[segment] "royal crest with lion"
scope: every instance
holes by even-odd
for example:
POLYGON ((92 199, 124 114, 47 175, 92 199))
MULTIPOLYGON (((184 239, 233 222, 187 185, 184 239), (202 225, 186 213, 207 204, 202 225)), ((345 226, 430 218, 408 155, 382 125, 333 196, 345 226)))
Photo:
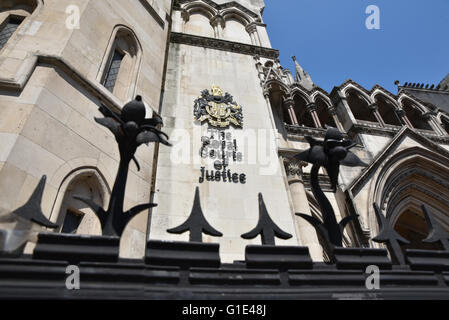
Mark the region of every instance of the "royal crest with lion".
POLYGON ((201 92, 201 96, 195 101, 194 112, 194 120, 202 122, 207 121, 212 127, 224 128, 228 127, 232 124, 236 127, 243 127, 243 114, 242 107, 234 101, 233 97, 228 93, 223 94, 223 92, 218 86, 213 86, 210 93, 208 89, 201 92))

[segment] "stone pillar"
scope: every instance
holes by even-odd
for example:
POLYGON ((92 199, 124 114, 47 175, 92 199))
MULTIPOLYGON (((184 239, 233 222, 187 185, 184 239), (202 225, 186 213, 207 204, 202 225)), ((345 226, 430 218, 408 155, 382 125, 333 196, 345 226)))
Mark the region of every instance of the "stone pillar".
POLYGON ((434 116, 436 116, 437 115, 432 112, 428 112, 424 114, 423 113, 423 117, 429 124, 437 134, 441 136, 445 135, 444 130, 441 128, 439 126, 435 120, 434 116))
POLYGON ((340 132, 344 132, 344 129, 338 118, 336 108, 332 106, 332 107, 329 108, 328 111, 332 117, 334 121, 335 125, 336 123, 337 128, 340 132))
POLYGON ((214 30, 215 36, 215 38, 220 39, 224 38, 223 37, 224 32, 225 22, 222 16, 220 15, 216 15, 216 16, 212 18, 210 22, 214 30))
POLYGON ((260 38, 259 37, 257 30, 257 24, 253 22, 246 26, 246 30, 249 34, 253 45, 257 46, 261 46, 260 38))
POLYGON ((277 131, 277 127, 273 112, 273 109, 270 101, 269 94, 270 96, 269 90, 264 90, 264 96, 267 106, 270 119, 272 124, 272 128, 275 130, 276 130, 276 147, 279 148, 280 133, 277 131))
POLYGON ((314 122, 316 128, 322 128, 322 126, 319 119, 316 109, 316 107, 315 103, 311 103, 307 105, 307 109, 311 115, 314 122))
MULTIPOLYGON (((285 159, 284 162, 287 175, 290 193, 295 213, 300 213, 308 215, 312 215, 302 177, 302 168, 307 165, 306 163, 297 161, 293 159, 285 159)), ((301 242, 301 246, 308 246, 311 256, 314 261, 323 261, 323 250, 319 242, 315 228, 308 222, 301 217, 297 217, 296 222, 297 223, 298 237, 301 242)))
POLYGON ((294 106, 294 102, 293 98, 290 97, 284 100, 284 105, 287 109, 291 120, 292 125, 298 125, 298 121, 295 113, 294 106))
POLYGON ((414 128, 413 126, 406 115, 406 112, 402 109, 397 109, 396 112, 404 124, 408 126, 408 127, 412 129, 414 128))
POLYGON ((378 110, 378 105, 375 103, 374 103, 370 105, 369 108, 379 123, 382 127, 385 127, 385 123, 380 114, 378 110))

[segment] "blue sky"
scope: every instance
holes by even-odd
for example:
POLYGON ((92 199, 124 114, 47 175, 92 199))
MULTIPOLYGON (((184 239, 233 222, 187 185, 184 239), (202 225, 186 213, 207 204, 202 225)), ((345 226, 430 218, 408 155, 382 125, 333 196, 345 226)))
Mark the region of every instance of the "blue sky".
POLYGON ((362 85, 369 90, 374 84, 379 84, 392 92, 398 93, 393 81, 438 84, 449 72, 449 0, 276 0, 265 0, 266 5, 264 18, 273 47, 281 51, 280 59, 283 66, 290 69, 294 74, 294 65, 290 57, 295 54, 298 60, 317 85, 330 92, 334 86, 338 86, 350 78, 362 85), (377 5, 380 10, 380 30, 369 30, 364 26, 368 16, 365 12, 368 5, 377 5))

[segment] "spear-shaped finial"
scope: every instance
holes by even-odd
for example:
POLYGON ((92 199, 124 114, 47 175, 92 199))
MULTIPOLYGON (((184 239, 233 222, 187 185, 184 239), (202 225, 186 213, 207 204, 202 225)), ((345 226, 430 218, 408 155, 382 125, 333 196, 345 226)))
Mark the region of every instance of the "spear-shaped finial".
POLYGON ((422 242, 427 243, 436 243, 440 242, 442 245, 445 251, 449 251, 449 234, 445 231, 434 217, 430 210, 426 205, 422 205, 422 209, 425 215, 426 220, 429 227, 429 236, 422 242))
POLYGON ((378 223, 379 224, 380 232, 378 236, 372 239, 374 241, 380 243, 387 243, 388 248, 390 252, 392 260, 396 264, 405 265, 405 258, 400 246, 400 243, 405 244, 409 244, 410 242, 398 234, 391 224, 389 220, 382 214, 381 210, 378 205, 374 202, 374 208, 378 223))
POLYGON ((201 206, 200 201, 200 197, 199 188, 197 187, 196 189, 194 202, 190 217, 187 220, 187 221, 180 226, 172 229, 167 230, 167 232, 175 234, 181 234, 188 231, 190 232, 190 242, 197 242, 202 243, 202 233, 212 236, 218 237, 222 237, 224 235, 218 231, 209 224, 204 216, 201 206))
POLYGON ((285 240, 292 238, 292 235, 282 230, 274 223, 269 214, 267 210, 261 193, 259 193, 259 220, 257 226, 251 231, 247 233, 240 236, 245 239, 253 239, 260 235, 262 239, 262 245, 275 245, 275 237, 285 240))
POLYGON ((42 199, 46 181, 47 177, 44 175, 37 186, 27 203, 12 213, 17 215, 25 219, 35 223, 41 226, 54 229, 59 226, 53 223, 43 214, 41 206, 42 199))

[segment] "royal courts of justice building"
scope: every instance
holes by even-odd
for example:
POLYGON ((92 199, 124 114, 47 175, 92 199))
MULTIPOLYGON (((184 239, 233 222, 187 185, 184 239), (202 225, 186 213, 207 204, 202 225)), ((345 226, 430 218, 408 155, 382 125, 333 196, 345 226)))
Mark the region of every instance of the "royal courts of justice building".
MULTIPOLYGON (((131 165, 126 189, 125 208, 150 201, 159 205, 135 217, 126 228, 120 243, 120 256, 124 258, 143 258, 147 239, 183 241, 189 236, 171 234, 166 231, 183 223, 190 214, 196 187, 200 189, 202 209, 210 224, 223 233, 222 238, 204 237, 204 242, 220 242, 220 258, 225 262, 242 261, 245 246, 260 240, 243 240, 240 235, 252 229, 258 221, 258 193, 262 194, 270 215, 280 228, 293 235, 288 241, 277 240, 277 245, 307 245, 314 261, 325 261, 327 257, 312 226, 294 214, 299 213, 320 217, 320 210, 311 190, 309 165, 292 157, 309 147, 306 136, 324 140, 327 126, 332 126, 357 143, 352 150, 368 167, 341 168, 335 194, 325 170, 320 172, 320 182, 339 220, 349 215, 359 216, 344 232, 344 245, 348 247, 381 247, 371 240, 379 231, 372 203, 377 203, 401 235, 410 241, 408 248, 428 248, 421 242, 429 232, 420 206, 426 203, 444 229, 449 230, 449 77, 432 86, 419 83, 398 83, 398 92, 390 92, 379 85, 367 89, 350 79, 328 92, 322 89, 300 65, 300 52, 295 60, 296 70, 292 73, 280 65, 278 49, 272 48, 263 19, 264 0, 106 0, 0 0, 0 215, 9 213, 25 203, 43 175, 47 177, 42 204, 44 214, 60 227, 54 232, 90 235, 101 235, 101 225, 92 210, 72 196, 81 195, 103 205, 108 202, 119 162, 119 155, 113 135, 95 122, 102 104, 116 111, 137 96, 142 96, 148 116, 160 116, 173 147, 155 144, 139 149, 136 156, 141 168, 131 165)), ((0 229, 14 229, 14 222, 0 224, 0 229)), ((32 254, 35 245, 30 241, 24 251, 32 254)))

